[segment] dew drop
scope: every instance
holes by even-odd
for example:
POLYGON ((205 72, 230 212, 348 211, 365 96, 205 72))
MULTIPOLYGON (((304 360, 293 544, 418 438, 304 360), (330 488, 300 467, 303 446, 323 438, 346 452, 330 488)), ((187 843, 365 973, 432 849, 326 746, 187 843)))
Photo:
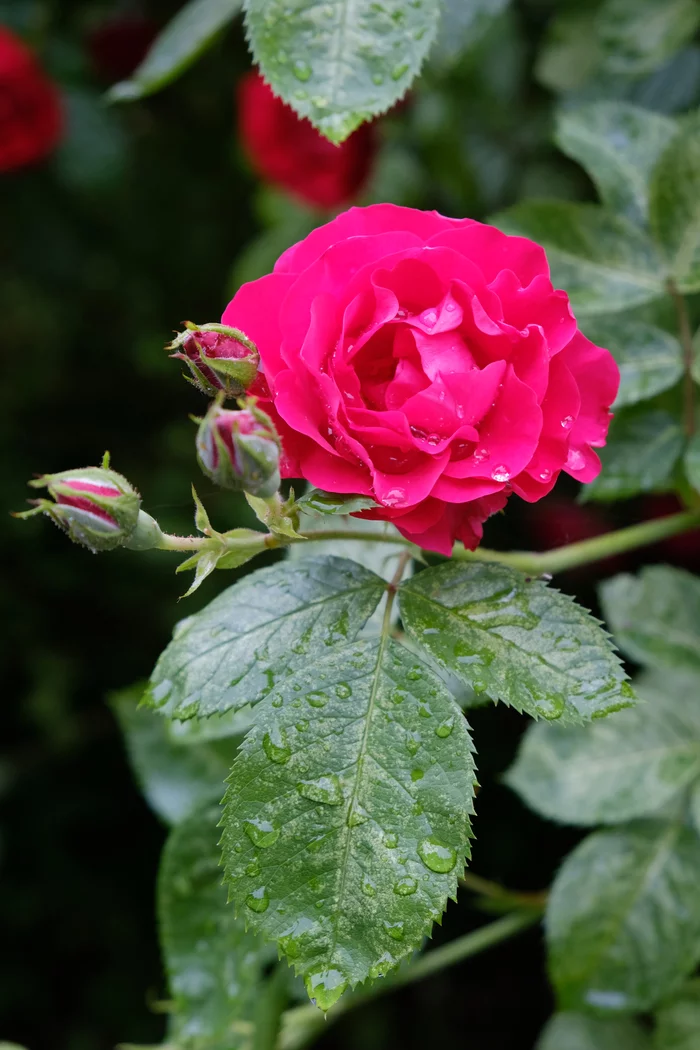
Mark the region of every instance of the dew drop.
POLYGON ((398 688, 392 692, 391 697, 391 701, 395 704, 399 704, 403 702, 408 694, 405 690, 398 688))
POLYGON ((376 893, 376 885, 369 876, 365 874, 361 884, 361 890, 364 895, 368 897, 374 897, 376 893))
POLYGON ((305 977, 305 984, 309 997, 314 1000, 319 1009, 325 1013, 335 1004, 348 986, 348 982, 343 973, 336 969, 328 969, 305 977))
POLYGON ((384 834, 384 845, 389 849, 393 849, 397 847, 398 843, 398 837, 394 832, 389 832, 384 834))
POLYGON ((405 490, 401 488, 395 488, 390 490, 386 493, 381 501, 382 504, 389 507, 393 507, 404 500, 406 496, 405 490))
POLYGON ((276 58, 277 62, 281 64, 286 64, 288 60, 288 56, 287 52, 281 49, 277 53, 276 58))
POLYGON ((262 913, 266 911, 269 906, 269 897, 265 887, 259 887, 246 897, 245 903, 250 910, 257 913, 262 913))
POLYGON ((411 771, 411 778, 413 782, 420 780, 424 777, 424 772, 421 768, 416 768, 411 771))
POLYGON ((563 429, 568 430, 572 427, 574 421, 573 416, 567 415, 561 419, 560 424, 563 429))
POLYGON ((409 69, 409 63, 402 63, 397 65, 393 68, 391 72, 391 76, 392 80, 397 81, 401 79, 409 69))
POLYGON ((366 823, 369 818, 369 814, 359 803, 355 803, 352 807, 347 818, 347 825, 350 827, 354 827, 366 823))
POLYGON ((275 828, 273 824, 268 821, 260 819, 245 820, 243 825, 245 832, 254 845, 261 848, 266 848, 272 846, 277 840, 280 834, 279 829, 275 828))
POLYGON ((311 76, 312 72, 311 66, 303 60, 296 60, 293 65, 293 73, 297 80, 304 82, 308 81, 311 76))
POLYGON ((473 459, 476 463, 480 463, 485 461, 490 458, 490 451, 484 447, 480 447, 475 450, 473 454, 473 459))
POLYGON ((265 734, 263 738, 263 749, 268 759, 274 763, 279 764, 285 764, 289 759, 291 755, 291 751, 287 741, 286 734, 277 727, 273 727, 272 731, 265 734))
POLYGON ((539 473, 539 477, 542 481, 546 482, 550 480, 552 476, 552 472, 550 469, 546 468, 539 473))
POLYGON ((421 741, 421 736, 419 732, 415 731, 407 731, 406 742, 406 746, 408 753, 412 756, 416 755, 420 747, 421 741))
POLYGON ((339 805, 343 803, 344 797, 340 781, 334 773, 311 780, 301 781, 297 784, 297 789, 302 796, 312 801, 332 805, 339 805))
POLYGON ((412 681, 416 681, 421 679, 423 674, 422 670, 419 666, 415 666, 409 670, 406 675, 407 679, 412 681))
POLYGON ((501 482, 506 482, 510 479, 511 475, 509 468, 505 464, 500 464, 493 469, 491 476, 494 481, 501 482))
POLYGON ((428 704, 424 703, 420 703, 418 711, 420 718, 428 719, 432 717, 432 713, 430 708, 428 704))
POLYGON ((418 854, 427 868, 436 873, 445 874, 451 871, 455 866, 457 858, 456 852, 450 847, 434 837, 430 837, 423 840, 418 847, 418 854))
POLYGON ((374 980, 378 978, 384 977, 389 970, 393 969, 396 964, 396 960, 386 951, 378 960, 376 964, 369 968, 369 977, 374 980))
POLYGON ((402 940, 404 937, 404 923, 402 922, 391 923, 385 920, 383 922, 384 928, 390 937, 395 940, 402 940))
POLYGON ((322 691, 314 691, 306 694, 306 700, 309 705, 314 708, 323 708, 329 699, 328 694, 322 691))
POLYGON ((245 870, 246 875, 253 877, 260 875, 260 865, 257 859, 256 859, 247 866, 245 870))
POLYGON ((271 701, 271 705, 275 708, 279 708, 283 706, 283 698, 277 694, 271 701))
POLYGON ((302 732, 306 732, 309 727, 309 722, 305 720, 301 720, 295 724, 297 731, 302 732))
POLYGON ((438 318, 436 310, 432 309, 423 312, 420 316, 421 321, 425 327, 432 328, 436 325, 438 318))
POLYGON ((566 466, 569 470, 576 471, 582 470, 586 465, 584 456, 578 449, 570 449, 567 457, 566 466))
POLYGON ((443 739, 449 737, 453 730, 455 722, 454 717, 450 717, 442 722, 436 727, 435 732, 436 736, 443 739))
POLYGON ((352 694, 352 690, 347 683, 339 683, 335 688, 335 693, 338 698, 343 699, 348 699, 352 694))
POLYGON ((384 83, 384 78, 382 74, 378 73, 374 73, 372 76, 372 81, 375 85, 380 86, 384 83))
POLYGON ((395 883, 393 890, 394 893, 400 896, 409 896, 416 892, 417 888, 417 883, 415 879, 409 876, 404 876, 395 883))

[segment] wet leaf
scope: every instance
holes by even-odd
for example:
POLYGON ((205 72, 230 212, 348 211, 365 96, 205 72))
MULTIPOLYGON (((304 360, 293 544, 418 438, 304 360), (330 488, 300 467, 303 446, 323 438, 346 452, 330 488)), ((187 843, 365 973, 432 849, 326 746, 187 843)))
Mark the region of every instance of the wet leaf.
POLYGON ((474 775, 470 736, 463 715, 440 679, 409 650, 384 636, 380 640, 358 642, 336 649, 284 679, 255 709, 256 721, 233 767, 226 799, 222 845, 231 898, 252 927, 275 941, 304 980, 310 995, 323 1011, 330 1007, 348 986, 383 975, 418 947, 455 892, 468 846, 474 775))
POLYGON ((440 665, 477 691, 537 717, 578 723, 630 705, 634 696, 608 636, 591 614, 576 604, 571 598, 514 570, 499 565, 452 563, 421 572, 400 587, 399 598, 403 623, 408 635, 440 665))
POLYGON ((681 824, 648 821, 597 832, 585 839, 569 856, 557 874, 550 896, 546 920, 551 976, 564 1009, 587 1009, 605 1013, 648 1011, 678 987, 700 960, 700 897, 696 889, 700 863, 700 837, 681 824))
POLYGON ((601 474, 591 483, 583 487, 582 500, 612 501, 629 498, 642 493, 668 491, 674 487, 674 472, 682 454, 684 442, 683 430, 677 417, 663 409, 643 404, 627 408, 617 413, 611 424, 606 445, 599 453, 602 465, 601 474))

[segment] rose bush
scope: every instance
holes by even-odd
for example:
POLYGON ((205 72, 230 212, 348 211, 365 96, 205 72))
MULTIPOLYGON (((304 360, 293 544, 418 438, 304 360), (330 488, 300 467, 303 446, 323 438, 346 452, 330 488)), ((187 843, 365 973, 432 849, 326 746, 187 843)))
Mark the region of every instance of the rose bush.
POLYGON ((384 204, 349 210, 282 254, 272 274, 241 287, 223 315, 223 323, 239 327, 257 344, 268 388, 263 402, 279 428, 284 447, 283 477, 301 477, 328 491, 370 495, 380 505, 364 515, 394 522, 401 533, 423 547, 449 555, 455 538, 474 549, 486 518, 503 507, 511 491, 534 503, 552 489, 562 469, 581 482, 591 482, 601 467, 595 448, 604 445, 620 375, 610 352, 591 343, 578 329, 565 292, 553 289, 544 250, 528 239, 506 235, 480 222, 384 204))
POLYGON ((250 71, 238 84, 239 131, 244 148, 255 171, 264 179, 281 187, 308 204, 325 209, 335 208, 352 200, 362 188, 370 172, 376 151, 375 127, 366 123, 338 147, 325 138, 306 120, 299 118, 289 106, 276 96, 256 71, 250 71))
POLYGON ((0 171, 9 171, 41 160, 53 149, 60 137, 62 129, 62 113, 59 94, 54 84, 46 77, 25 45, 10 31, 0 25, 0 171))

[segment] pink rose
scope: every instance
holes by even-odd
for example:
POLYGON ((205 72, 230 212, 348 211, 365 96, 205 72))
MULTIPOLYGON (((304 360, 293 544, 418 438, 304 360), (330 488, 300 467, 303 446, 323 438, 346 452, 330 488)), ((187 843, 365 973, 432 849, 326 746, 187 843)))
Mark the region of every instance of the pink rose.
POLYGON ((583 483, 594 479, 601 467, 594 449, 604 444, 620 376, 610 352, 594 345, 579 332, 565 293, 552 287, 544 250, 533 242, 473 221, 384 204, 347 211, 283 253, 271 274, 241 287, 223 315, 223 323, 240 328, 257 344, 269 391, 260 401, 278 426, 284 449, 283 477, 302 477, 326 491, 371 495, 380 506, 362 515, 393 522, 404 536, 425 548, 449 555, 455 538, 473 549, 482 537, 482 522, 503 506, 512 491, 532 503, 549 493, 562 469, 583 483))

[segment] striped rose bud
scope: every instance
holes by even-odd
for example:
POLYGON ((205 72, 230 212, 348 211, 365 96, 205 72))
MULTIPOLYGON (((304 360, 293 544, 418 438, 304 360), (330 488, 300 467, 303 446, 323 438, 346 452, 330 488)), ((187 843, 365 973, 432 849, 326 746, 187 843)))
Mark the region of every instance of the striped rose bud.
POLYGON ((171 356, 185 362, 192 376, 187 378, 196 387, 209 396, 216 396, 220 391, 228 398, 236 398, 248 391, 256 379, 260 360, 256 346, 238 329, 215 323, 198 326, 186 321, 184 331, 166 348, 173 351, 171 356))
POLYGON ((270 498, 280 486, 280 445, 279 438, 269 417, 251 404, 239 411, 229 411, 215 403, 201 422, 196 441, 198 459, 203 472, 217 484, 225 488, 245 492, 263 498, 270 498))

